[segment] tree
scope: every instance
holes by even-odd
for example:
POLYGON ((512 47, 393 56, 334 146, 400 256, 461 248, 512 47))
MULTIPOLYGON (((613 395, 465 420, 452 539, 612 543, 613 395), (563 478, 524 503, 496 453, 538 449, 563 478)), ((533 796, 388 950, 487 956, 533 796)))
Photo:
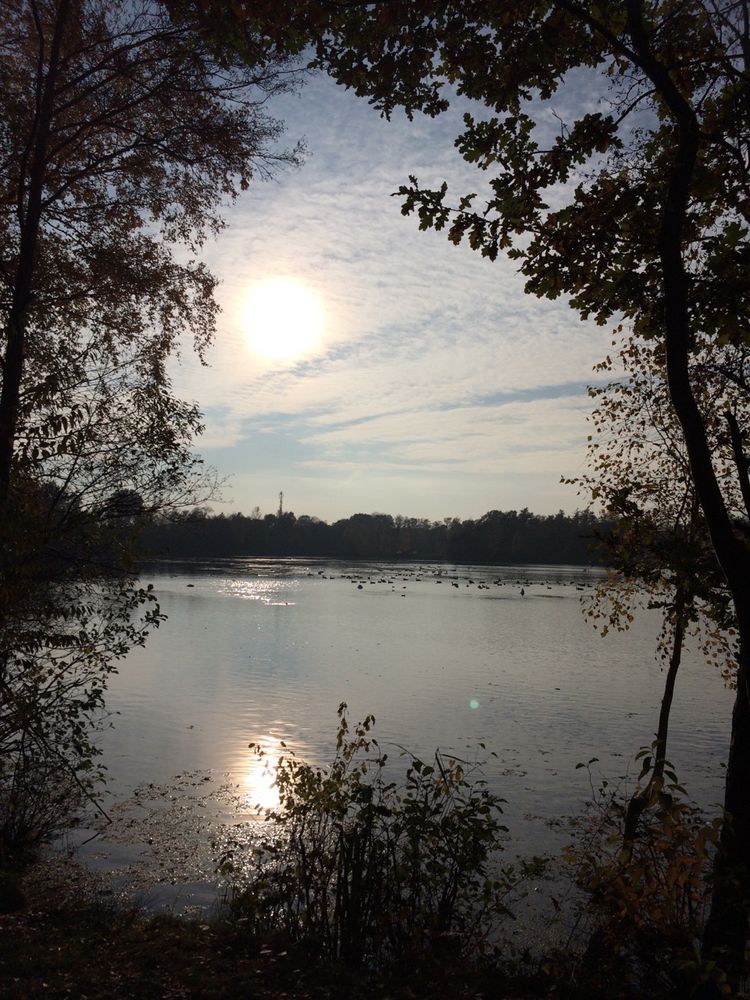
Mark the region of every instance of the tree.
MULTIPOLYGON (((595 402, 588 447, 589 471, 583 476, 568 480, 613 518, 615 528, 601 540, 610 572, 585 605, 585 612, 604 635, 612 628, 627 629, 640 608, 659 609, 663 619, 656 653, 667 667, 655 741, 649 751, 642 751, 643 763, 640 779, 649 778, 631 797, 623 827, 626 846, 632 844, 642 812, 663 799, 670 712, 684 646, 692 639, 730 684, 734 681, 736 658, 736 631, 729 593, 715 562, 694 487, 681 431, 670 403, 660 344, 629 339, 614 360, 609 356, 594 369, 598 374, 622 373, 607 384, 588 388, 595 402)), ((743 516, 743 502, 734 478, 734 457, 724 414, 744 424, 748 418, 747 358, 745 349, 709 345, 691 358, 691 375, 719 476, 727 485, 727 496, 734 518, 743 516)))
POLYGON ((0 363, 0 799, 6 810, 5 841, 24 839, 17 792, 31 781, 58 782, 61 769, 78 785, 93 764, 89 725, 102 708, 106 678, 120 656, 162 617, 150 594, 139 588, 133 576, 129 538, 142 514, 196 500, 210 487, 189 447, 201 424, 197 408, 174 397, 166 365, 186 334, 201 357, 213 335, 216 317, 215 280, 198 258, 204 239, 222 228, 221 204, 280 164, 297 163, 300 153, 277 148, 282 126, 264 111, 268 98, 295 85, 297 77, 286 61, 263 52, 252 66, 219 45, 202 41, 189 24, 176 24, 157 0, 4 0, 0 4, 0 363))
MULTIPOLYGON (((414 0, 386 3, 295 4, 279 9, 273 35, 288 16, 290 46, 298 46, 301 20, 317 44, 317 62, 387 115, 396 107, 435 115, 447 108, 452 91, 479 103, 477 115, 468 113, 456 149, 490 181, 480 208, 474 191, 448 202, 447 186, 426 190, 415 177, 401 189, 404 214, 417 213, 421 228, 446 229, 452 243, 467 239, 472 248, 493 260, 502 252, 517 262, 531 294, 553 298, 565 294, 574 310, 601 323, 624 319, 637 335, 663 342, 670 399, 683 434, 693 482, 717 560, 732 596, 740 640, 736 697, 725 789, 725 817, 716 864, 712 906, 703 944, 706 958, 723 960, 735 984, 744 965, 750 907, 750 595, 750 557, 744 533, 734 521, 713 462, 706 429, 694 392, 688 359, 699 340, 741 343, 748 337, 750 189, 747 156, 750 139, 750 6, 746 0, 557 0, 510 3, 493 0, 414 0), (600 93, 603 110, 583 112, 562 123, 556 137, 545 126, 545 104, 583 73, 589 94, 600 93)), ((750 496, 741 427, 733 426, 735 474, 747 507, 750 496)), ((253 24, 254 5, 239 1, 228 19, 253 24)), ((204 3, 207 18, 227 9, 223 2, 204 3)))
POLYGON ((214 279, 195 257, 207 234, 221 229, 220 203, 280 162, 294 162, 298 155, 273 149, 282 127, 263 112, 263 101, 294 82, 276 61, 247 69, 235 59, 218 60, 193 32, 172 22, 158 3, 108 3, 103 0, 28 0, 4 5, 0 43, 5 59, 0 157, 4 182, 0 196, 1 258, 4 289, 2 315, 3 380, 0 398, 0 505, 5 507, 12 476, 12 459, 26 419, 58 403, 70 386, 60 384, 69 364, 78 378, 106 377, 107 371, 135 370, 141 378, 141 390, 166 391, 165 361, 183 332, 190 331, 199 353, 208 345, 215 326, 214 279))

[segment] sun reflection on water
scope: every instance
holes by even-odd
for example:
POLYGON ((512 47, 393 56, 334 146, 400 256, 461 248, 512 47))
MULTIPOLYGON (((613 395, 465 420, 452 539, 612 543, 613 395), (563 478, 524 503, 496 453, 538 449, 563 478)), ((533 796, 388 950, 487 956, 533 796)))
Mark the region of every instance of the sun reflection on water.
POLYGON ((279 805, 279 792, 276 783, 276 769, 283 750, 279 740, 271 736, 259 738, 257 744, 262 750, 262 755, 258 755, 255 749, 249 749, 243 772, 241 784, 249 805, 262 810, 276 809, 279 805))
POLYGON ((285 579, 232 578, 225 581, 218 588, 219 593, 242 600, 256 601, 271 606, 293 606, 296 602, 292 599, 298 588, 298 582, 285 579))

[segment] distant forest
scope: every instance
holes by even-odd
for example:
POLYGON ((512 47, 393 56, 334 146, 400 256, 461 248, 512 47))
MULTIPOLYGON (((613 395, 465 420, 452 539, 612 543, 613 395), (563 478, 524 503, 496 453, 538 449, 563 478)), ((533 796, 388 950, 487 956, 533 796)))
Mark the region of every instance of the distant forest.
POLYGON ((330 524, 315 517, 290 513, 261 515, 257 508, 250 516, 239 513, 213 515, 198 509, 177 518, 154 521, 145 528, 142 540, 150 558, 316 556, 352 559, 411 559, 474 563, 524 563, 581 564, 605 562, 597 538, 607 537, 612 525, 587 511, 540 516, 527 510, 491 511, 476 520, 445 519, 440 521, 375 513, 358 513, 330 524))

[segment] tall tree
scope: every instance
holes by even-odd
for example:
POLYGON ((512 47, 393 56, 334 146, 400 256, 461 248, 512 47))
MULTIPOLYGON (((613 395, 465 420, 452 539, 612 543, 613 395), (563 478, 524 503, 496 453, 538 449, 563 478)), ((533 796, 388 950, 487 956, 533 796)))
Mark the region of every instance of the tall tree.
MULTIPOLYGON (((598 375, 616 376, 608 383, 588 388, 595 403, 588 446, 588 471, 584 475, 564 481, 576 486, 615 521, 613 530, 601 540, 610 572, 584 603, 584 611, 604 635, 611 629, 627 629, 640 609, 660 610, 662 625, 656 653, 666 666, 664 689, 654 744, 645 756, 641 779, 649 778, 631 797, 625 820, 625 843, 633 842, 642 811, 660 800, 664 786, 670 713, 684 647, 690 640, 733 684, 736 661, 736 632, 729 592, 714 560, 690 471, 683 437, 669 398, 662 345, 656 341, 638 341, 631 336, 613 359, 609 356, 594 369, 598 375)), ((725 484, 732 517, 743 518, 743 500, 734 476, 734 453, 724 414, 743 424, 747 422, 750 399, 747 392, 748 350, 708 343, 691 357, 691 374, 718 474, 725 484)))
POLYGON ((117 369, 128 363, 154 394, 166 390, 165 361, 183 333, 190 332, 200 353, 211 339, 215 325, 214 279, 196 257, 206 235, 222 228, 221 204, 279 162, 294 162, 298 156, 275 147, 282 127, 263 110, 266 98, 293 85, 291 70, 270 58, 252 69, 201 44, 196 34, 173 23, 159 3, 94 0, 28 0, 3 3, 0 32, 2 111, 0 121, 0 255, 3 390, 0 394, 0 507, 6 507, 16 449, 27 417, 66 396, 65 373, 70 365, 80 380, 88 365, 117 369))
MULTIPOLYGON (((602 324, 625 318, 638 335, 663 341, 670 397, 684 437, 692 477, 716 556, 732 596, 740 638, 736 699, 725 789, 725 817, 715 871, 713 902, 703 945, 707 959, 721 958, 736 984, 743 969, 750 914, 750 607, 750 555, 744 533, 734 521, 716 468, 690 376, 689 359, 698 336, 741 343, 749 335, 750 191, 750 6, 747 0, 395 0, 366 4, 343 2, 330 4, 304 3, 277 6, 275 38, 290 24, 290 45, 297 46, 301 19, 317 43, 318 63, 388 115, 395 107, 436 115, 446 108, 454 93, 478 103, 455 142, 459 153, 490 179, 478 208, 476 191, 449 202, 446 184, 435 190, 422 188, 416 178, 402 188, 404 214, 417 212, 421 228, 446 229, 454 244, 466 238, 474 249, 493 260, 503 251, 518 263, 529 293, 552 298, 565 294, 574 310, 602 324), (601 94, 601 110, 572 112, 555 137, 547 128, 549 104, 569 85, 584 81, 589 107, 592 95, 601 94)), ((741 426, 733 426, 736 474, 746 505, 750 497, 741 426)), ((232 4, 229 19, 249 26, 260 8, 241 0, 232 4)), ((206 1, 207 18, 230 10, 222 0, 206 1)))
POLYGON ((152 600, 129 575, 127 533, 140 513, 194 497, 202 476, 189 447, 201 424, 198 409, 175 398, 166 365, 186 334, 202 358, 216 327, 215 280, 199 259, 203 240, 222 229, 222 206, 257 177, 298 160, 300 151, 278 147, 282 126, 264 109, 269 98, 296 85, 298 75, 288 62, 260 49, 252 65, 220 44, 204 42, 189 24, 176 24, 158 0, 0 0, 0 629, 0 804, 6 807, 0 831, 7 841, 23 839, 28 796, 21 803, 16 792, 39 778, 48 789, 64 770, 76 780, 92 766, 88 725, 101 708, 106 678, 118 658, 161 618, 152 600))

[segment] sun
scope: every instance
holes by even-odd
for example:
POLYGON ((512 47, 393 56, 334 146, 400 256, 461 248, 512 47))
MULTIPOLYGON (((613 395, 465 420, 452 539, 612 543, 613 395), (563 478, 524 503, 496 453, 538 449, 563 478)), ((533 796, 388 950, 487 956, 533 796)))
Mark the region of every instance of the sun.
POLYGON ((273 277, 259 282, 248 293, 244 311, 244 323, 249 346, 259 356, 270 361, 292 362, 307 357, 319 348, 322 340, 325 322, 323 307, 316 293, 298 280, 285 277, 273 277))

